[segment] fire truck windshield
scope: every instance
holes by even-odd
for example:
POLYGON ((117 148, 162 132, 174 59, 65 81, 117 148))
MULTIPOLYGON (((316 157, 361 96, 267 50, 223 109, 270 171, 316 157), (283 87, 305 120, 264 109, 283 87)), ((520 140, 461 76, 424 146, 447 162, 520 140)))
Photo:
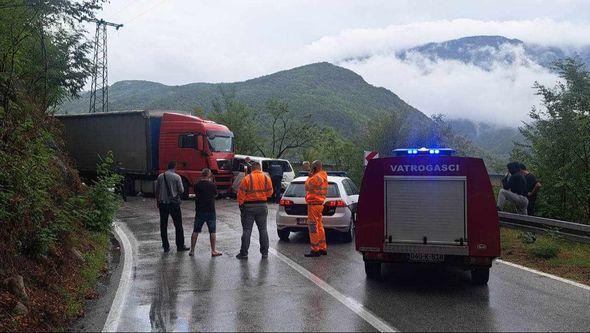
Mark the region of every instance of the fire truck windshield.
POLYGON ((211 151, 216 152, 232 152, 233 150, 233 137, 227 136, 212 136, 214 137, 209 136, 208 139, 209 144, 211 151))

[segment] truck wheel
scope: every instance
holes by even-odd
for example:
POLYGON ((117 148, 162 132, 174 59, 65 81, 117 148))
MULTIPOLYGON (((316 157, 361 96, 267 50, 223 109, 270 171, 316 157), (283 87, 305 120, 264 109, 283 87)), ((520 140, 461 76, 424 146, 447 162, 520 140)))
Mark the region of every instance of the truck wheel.
POLYGON ((278 235, 280 240, 283 241, 289 241, 290 231, 286 230, 277 230, 278 235))
POLYGON ((489 280, 489 275, 490 269, 488 268, 476 268, 471 270, 471 274, 472 284, 482 286, 487 284, 489 280))
POLYGON ((182 178, 182 180, 184 191, 181 195, 181 199, 184 200, 189 200, 190 186, 188 182, 185 178, 182 178))
POLYGON ((368 278, 373 279, 380 279, 381 277, 381 263, 377 262, 370 262, 364 261, 365 267, 365 271, 368 278))

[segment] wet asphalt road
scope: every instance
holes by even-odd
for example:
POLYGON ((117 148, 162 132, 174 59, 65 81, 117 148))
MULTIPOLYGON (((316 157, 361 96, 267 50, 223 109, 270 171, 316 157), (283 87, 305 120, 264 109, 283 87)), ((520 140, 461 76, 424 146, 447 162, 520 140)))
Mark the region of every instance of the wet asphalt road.
MULTIPOLYGON (((241 231, 238 206, 234 200, 217 200, 217 226, 218 248, 224 256, 211 259, 207 232, 200 236, 195 257, 189 257, 187 253, 162 253, 157 210, 153 198, 130 198, 118 215, 126 233, 135 245, 133 277, 118 326, 120 331, 376 331, 375 327, 332 295, 319 287, 276 255, 263 260, 258 252, 257 233, 255 228, 248 261, 239 261, 234 257, 239 251, 241 231)), ((416 266, 386 266, 383 281, 366 280, 361 254, 356 253, 353 243, 341 243, 337 237, 328 236, 329 256, 318 258, 304 258, 302 254, 309 250, 307 237, 302 234, 291 234, 291 242, 279 242, 274 221, 277 205, 270 205, 268 226, 271 247, 316 276, 352 301, 364 305, 370 312, 395 329, 403 331, 590 331, 590 291, 500 263, 494 263, 488 287, 472 287, 468 272, 416 266)), ((187 200, 183 205, 183 216, 187 246, 190 240, 195 205, 187 200)), ((174 245, 174 228, 169 222, 169 239, 174 245)))

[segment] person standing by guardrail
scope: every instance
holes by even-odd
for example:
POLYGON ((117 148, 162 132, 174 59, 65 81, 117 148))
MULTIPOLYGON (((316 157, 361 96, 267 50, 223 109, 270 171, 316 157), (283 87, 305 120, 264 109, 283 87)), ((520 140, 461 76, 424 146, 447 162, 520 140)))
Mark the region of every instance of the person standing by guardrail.
POLYGON ((243 231, 241 239, 241 248, 239 254, 235 257, 238 259, 247 259, 253 225, 255 223, 259 231, 260 251, 263 258, 267 258, 269 249, 269 239, 267 229, 267 219, 268 211, 267 202, 268 198, 272 196, 273 192, 271 179, 262 172, 260 163, 256 161, 251 162, 252 172, 244 177, 239 186, 237 197, 241 215, 241 220, 243 231))
POLYGON ((531 216, 535 216, 535 205, 538 193, 541 189, 542 185, 538 180, 535 175, 528 171, 525 165, 520 163, 521 171, 525 177, 527 184, 527 188, 528 192, 527 196, 529 201, 527 208, 527 214, 531 216))
POLYGON ((156 200, 160 215, 160 228, 163 248, 165 252, 169 252, 170 248, 167 231, 168 221, 168 217, 171 216, 175 227, 177 252, 187 251, 190 249, 185 246, 184 237, 184 233, 182 224, 181 201, 180 195, 184 190, 181 177, 175 172, 176 168, 176 161, 170 161, 165 172, 160 174, 157 178, 156 183, 156 200))
POLYGON ((506 202, 510 202, 514 204, 518 214, 527 215, 528 198, 527 197, 528 192, 527 189, 527 183, 525 178, 521 171, 520 163, 516 162, 511 162, 506 166, 510 175, 506 180, 503 180, 503 187, 498 194, 497 204, 498 210, 503 210, 506 202))

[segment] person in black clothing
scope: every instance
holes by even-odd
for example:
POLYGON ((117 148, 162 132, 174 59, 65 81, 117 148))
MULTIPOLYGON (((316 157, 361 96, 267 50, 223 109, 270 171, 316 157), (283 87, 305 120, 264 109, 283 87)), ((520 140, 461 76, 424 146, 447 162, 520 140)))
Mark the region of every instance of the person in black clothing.
POLYGON ((528 200, 527 195, 528 194, 527 187, 527 183, 525 178, 521 171, 520 163, 516 162, 512 162, 507 165, 508 171, 510 175, 503 180, 503 188, 499 191, 497 203, 499 210, 503 210, 507 201, 513 203, 515 206, 518 214, 526 215, 527 213, 528 200))
POLYGON ((241 167, 241 171, 244 172, 244 176, 245 176, 251 173, 252 169, 252 166, 250 157, 246 157, 241 167))
POLYGON ((196 213, 193 232, 191 238, 191 248, 189 254, 192 257, 194 254, 196 243, 199 233, 201 233, 203 226, 206 222, 210 234, 211 256, 214 257, 221 256, 222 253, 216 251, 216 222, 215 199, 218 193, 213 178, 211 170, 207 168, 202 170, 201 179, 194 185, 196 213))
POLYGON ((283 174, 284 174, 282 165, 276 162, 271 164, 268 171, 271 178, 273 189, 273 198, 272 198, 275 203, 280 203, 281 196, 282 190, 282 186, 283 174))
POLYGON ((529 201, 527 209, 527 213, 531 216, 535 214, 535 204, 537 197, 537 195, 540 190, 542 186, 538 179, 533 174, 528 171, 525 165, 521 163, 520 165, 522 174, 523 174, 526 180, 527 186, 527 192, 528 190, 527 196, 529 201))

